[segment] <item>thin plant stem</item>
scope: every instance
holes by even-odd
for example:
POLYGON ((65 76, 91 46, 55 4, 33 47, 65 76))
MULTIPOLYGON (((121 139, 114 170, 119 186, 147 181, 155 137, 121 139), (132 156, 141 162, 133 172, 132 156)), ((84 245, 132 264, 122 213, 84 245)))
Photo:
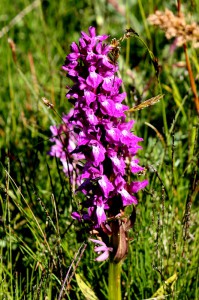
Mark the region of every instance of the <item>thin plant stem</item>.
POLYGON ((116 263, 110 261, 109 264, 109 276, 108 289, 109 295, 108 299, 111 300, 121 300, 121 268, 122 262, 116 263))
POLYGON ((69 268, 62 284, 62 285, 59 295, 58 300, 61 300, 62 299, 62 295, 64 291, 66 282, 67 282, 67 285, 69 285, 76 270, 80 260, 87 246, 87 244, 83 243, 80 247, 75 255, 75 256, 69 268), (69 275, 72 268, 73 267, 74 267, 74 271, 70 277, 69 281, 68 279, 69 275), (75 266, 73 266, 75 261, 77 258, 80 253, 80 257, 77 262, 75 266))
POLYGON ((151 37, 149 29, 147 24, 146 17, 143 5, 141 0, 138 0, 138 4, 140 9, 140 14, 141 12, 142 19, 146 33, 148 40, 152 41, 151 40, 151 37))

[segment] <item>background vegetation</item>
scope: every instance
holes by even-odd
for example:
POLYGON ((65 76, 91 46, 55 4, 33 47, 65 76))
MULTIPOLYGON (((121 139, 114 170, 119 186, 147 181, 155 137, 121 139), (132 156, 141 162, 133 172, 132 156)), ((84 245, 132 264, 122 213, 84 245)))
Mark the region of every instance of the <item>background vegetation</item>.
MULTIPOLYGON (((151 184, 139 196, 136 223, 130 235, 130 250, 123 266, 122 279, 123 299, 149 299, 165 280, 178 273, 178 278, 174 285, 168 284, 162 295, 170 295, 161 299, 199 299, 198 274, 198 246, 199 242, 197 189, 198 177, 198 121, 184 55, 183 47, 172 50, 174 40, 167 41, 163 31, 148 24, 147 17, 157 9, 162 10, 167 8, 177 13, 176 3, 172 1, 148 0, 110 1, 73 0, 43 1, 18 0, 14 2, 1 0, 0 9, 0 69, 1 75, 0 98, 0 146, 1 150, 0 181, 0 299, 58 299, 64 278, 76 254, 79 260, 76 272, 91 286, 100 300, 107 299, 107 263, 96 263, 92 246, 88 243, 86 250, 80 254, 77 250, 88 237, 84 229, 71 222, 70 216, 75 199, 71 195, 67 179, 63 176, 61 164, 47 154, 51 145, 49 126, 60 123, 60 116, 70 108, 65 96, 65 86, 69 83, 61 68, 72 41, 78 42, 81 30, 86 31, 92 25, 97 27, 98 34, 106 34, 118 38, 122 36, 126 28, 133 27, 158 59, 160 75, 158 81, 151 59, 145 46, 135 37, 123 43, 119 60, 120 70, 128 96, 129 107, 162 93, 166 96, 156 105, 128 115, 137 120, 136 134, 144 138, 143 149, 139 154, 142 165, 146 166, 146 175, 151 184), (55 107, 57 114, 43 105, 41 98, 46 97, 55 107)), ((70 273, 70 283, 62 299, 85 299, 74 276, 70 273)), ((182 3, 182 8, 188 20, 195 21, 199 13, 199 2, 195 0, 182 3)), ((198 52, 189 43, 188 52, 196 84, 198 86, 199 74, 198 52)))

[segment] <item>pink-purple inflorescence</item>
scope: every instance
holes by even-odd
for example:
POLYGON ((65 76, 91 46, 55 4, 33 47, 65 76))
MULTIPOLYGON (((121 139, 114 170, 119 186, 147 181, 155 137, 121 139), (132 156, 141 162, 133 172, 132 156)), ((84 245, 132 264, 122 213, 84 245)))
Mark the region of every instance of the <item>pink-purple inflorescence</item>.
POLYGON ((127 182, 127 177, 129 177, 129 171, 134 174, 144 170, 138 165, 139 161, 135 156, 137 152, 141 147, 137 144, 144 139, 138 137, 131 132, 134 122, 133 120, 127 122, 125 112, 130 108, 122 103, 127 94, 119 92, 122 80, 115 75, 118 69, 117 64, 111 62, 109 55, 112 49, 110 45, 105 44, 103 41, 107 39, 107 35, 96 36, 96 32, 94 27, 89 27, 89 35, 82 31, 78 46, 74 41, 71 45, 71 52, 66 58, 65 63, 62 68, 67 72, 67 76, 74 82, 66 96, 74 107, 69 114, 63 116, 63 124, 59 126, 50 126, 53 136, 51 140, 54 144, 51 148, 50 155, 58 157, 62 162, 65 174, 69 177, 71 184, 75 177, 76 191, 82 192, 85 196, 85 200, 82 204, 81 211, 71 213, 72 217, 80 221, 85 221, 90 223, 90 228, 96 232, 102 238, 101 242, 97 240, 91 240, 95 243, 102 245, 94 248, 96 252, 102 252, 102 254, 96 259, 100 261, 105 259, 109 256, 109 252, 114 250, 108 237, 112 232, 111 220, 122 213, 125 207, 133 204, 137 204, 137 200, 134 194, 145 187, 149 182, 146 180, 139 182, 137 181, 127 182))

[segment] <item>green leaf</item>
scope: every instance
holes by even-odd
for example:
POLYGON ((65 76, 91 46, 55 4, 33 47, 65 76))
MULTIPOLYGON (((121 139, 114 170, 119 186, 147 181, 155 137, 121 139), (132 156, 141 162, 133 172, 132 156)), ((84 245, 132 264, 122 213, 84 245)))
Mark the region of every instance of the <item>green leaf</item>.
POLYGON ((82 279, 79 274, 75 274, 76 280, 79 287, 83 294, 87 300, 99 300, 92 289, 91 288, 86 281, 86 284, 82 279))
POLYGON ((157 297, 164 296, 172 291, 173 291, 174 285, 177 279, 177 273, 176 273, 173 275, 165 281, 163 285, 153 294, 152 298, 157 297))

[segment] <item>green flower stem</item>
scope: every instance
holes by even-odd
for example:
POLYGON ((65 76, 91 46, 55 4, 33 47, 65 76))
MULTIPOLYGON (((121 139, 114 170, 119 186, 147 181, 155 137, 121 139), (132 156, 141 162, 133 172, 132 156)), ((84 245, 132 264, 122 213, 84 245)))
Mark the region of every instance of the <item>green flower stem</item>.
POLYGON ((121 260, 119 263, 109 262, 109 274, 108 287, 109 295, 108 299, 111 300, 121 300, 121 264, 122 266, 121 260))

